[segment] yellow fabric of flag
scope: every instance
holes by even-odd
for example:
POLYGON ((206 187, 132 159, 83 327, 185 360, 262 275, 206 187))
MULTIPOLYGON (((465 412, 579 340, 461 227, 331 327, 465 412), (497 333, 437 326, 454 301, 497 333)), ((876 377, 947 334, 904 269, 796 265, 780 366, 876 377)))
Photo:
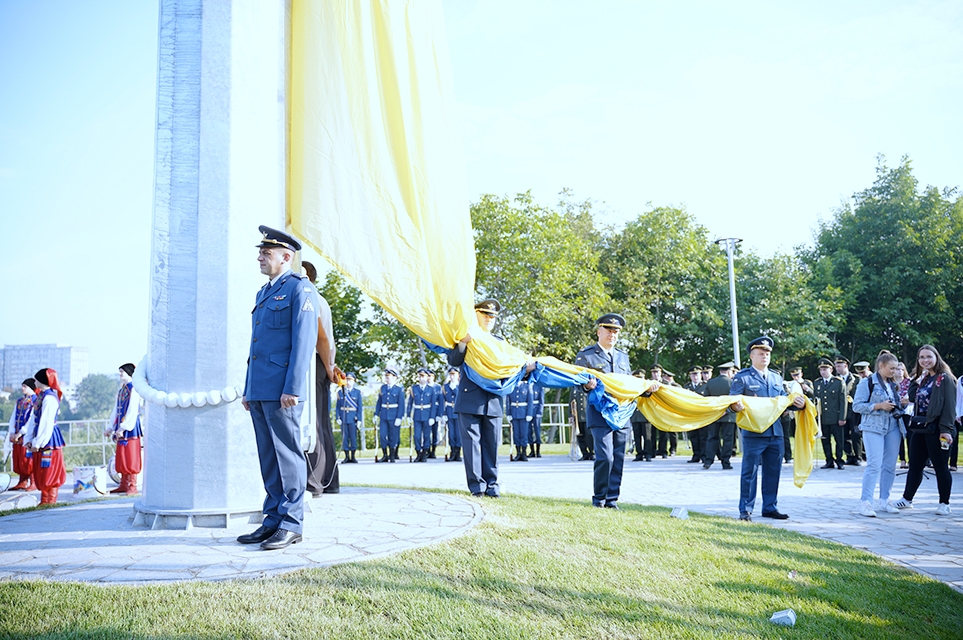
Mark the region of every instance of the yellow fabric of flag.
MULTIPOLYGON (((530 358, 524 352, 478 329, 473 310, 475 266, 474 247, 443 15, 439 0, 293 0, 291 23, 288 190, 288 227, 401 323, 432 344, 449 348, 471 331, 466 363, 483 377, 494 380, 512 377, 530 358)), ((669 386, 641 399, 651 382, 630 376, 589 372, 601 379, 608 394, 622 405, 635 401, 654 424, 668 431, 687 431, 715 421, 736 398, 703 398, 669 386)), ((765 431, 787 406, 788 398, 745 398, 747 410, 737 416, 740 428, 765 431)), ((802 447, 797 425, 797 467, 811 456, 815 422, 804 416, 800 425, 810 448, 802 447)), ((541 357, 541 364, 569 374, 586 370, 550 357, 541 357)))

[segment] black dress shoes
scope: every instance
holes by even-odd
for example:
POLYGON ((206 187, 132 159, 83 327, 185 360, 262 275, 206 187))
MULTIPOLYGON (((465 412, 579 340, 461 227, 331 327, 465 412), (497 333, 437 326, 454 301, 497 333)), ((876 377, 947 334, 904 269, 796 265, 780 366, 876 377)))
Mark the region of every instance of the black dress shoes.
POLYGON ((780 520, 784 520, 790 518, 787 514, 782 513, 778 511, 773 511, 771 512, 767 512, 761 513, 762 517, 775 519, 780 520))
POLYGON ((612 502, 610 503, 606 503, 604 504, 604 508, 617 510, 618 511, 620 510, 617 504, 617 503, 612 502))
POLYGON ((270 528, 263 525, 251 533, 242 535, 237 538, 237 542, 244 544, 249 544, 260 543, 268 539, 274 535, 277 529, 270 528))
POLYGON ((748 513, 741 513, 739 517, 740 520, 743 521, 751 522, 751 515, 748 513))
POLYGON ((500 495, 496 489, 490 488, 485 491, 485 495, 488 497, 493 498, 498 498, 501 496, 500 495))
POLYGON ((834 469, 835 465, 832 461, 828 461, 828 462, 820 468, 824 469, 834 469))
POLYGON ((261 543, 260 548, 266 550, 279 550, 302 541, 302 535, 288 530, 279 528, 270 538, 261 543))

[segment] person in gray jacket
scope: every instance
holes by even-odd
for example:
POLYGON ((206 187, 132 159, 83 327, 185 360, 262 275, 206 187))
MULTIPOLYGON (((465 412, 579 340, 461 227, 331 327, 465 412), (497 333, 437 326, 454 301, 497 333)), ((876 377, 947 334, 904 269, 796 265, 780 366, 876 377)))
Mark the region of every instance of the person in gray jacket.
POLYGON ((900 418, 902 413, 898 386, 892 378, 898 364, 898 358, 887 350, 880 352, 876 360, 875 373, 859 381, 855 392, 853 409, 862 416, 860 426, 867 462, 863 477, 859 514, 875 518, 877 509, 892 513, 900 512, 889 500, 890 493, 895 477, 895 466, 904 427, 900 418), (879 488, 879 502, 874 504, 873 495, 878 482, 879 488))

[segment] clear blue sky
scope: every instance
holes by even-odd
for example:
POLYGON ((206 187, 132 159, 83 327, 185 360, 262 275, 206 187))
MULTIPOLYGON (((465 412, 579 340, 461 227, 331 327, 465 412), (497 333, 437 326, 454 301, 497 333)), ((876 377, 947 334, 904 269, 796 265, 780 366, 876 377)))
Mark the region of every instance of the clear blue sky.
MULTIPOLYGON (((963 2, 796 2, 510 2, 455 0, 444 2, 456 94, 461 111, 470 200, 482 193, 510 194, 530 189, 540 203, 553 204, 561 187, 600 202, 600 223, 622 224, 651 205, 682 205, 714 234, 739 236, 764 255, 810 242, 816 223, 874 180, 877 153, 886 155, 891 165, 907 154, 921 183, 943 187, 963 185, 963 127, 959 113, 963 98, 963 2)), ((89 347, 93 372, 113 372, 119 363, 139 360, 146 350, 156 76, 157 4, 150 2, 87 0, 81 3, 0 0, 0 237, 5 241, 0 270, 8 294, 0 318, 0 344, 55 342, 89 347), (40 284, 57 301, 53 311, 39 310, 40 284)))

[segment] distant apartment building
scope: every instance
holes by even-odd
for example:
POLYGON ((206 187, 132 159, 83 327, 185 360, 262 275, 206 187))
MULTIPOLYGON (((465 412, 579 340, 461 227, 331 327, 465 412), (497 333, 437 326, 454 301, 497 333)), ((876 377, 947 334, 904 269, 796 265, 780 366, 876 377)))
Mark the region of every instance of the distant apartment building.
POLYGON ((89 350, 84 347, 75 347, 52 344, 36 344, 32 345, 5 345, 0 351, 0 388, 19 390, 21 384, 24 379, 31 377, 41 368, 52 368, 57 371, 59 380, 65 392, 69 397, 79 383, 89 372, 89 350))

